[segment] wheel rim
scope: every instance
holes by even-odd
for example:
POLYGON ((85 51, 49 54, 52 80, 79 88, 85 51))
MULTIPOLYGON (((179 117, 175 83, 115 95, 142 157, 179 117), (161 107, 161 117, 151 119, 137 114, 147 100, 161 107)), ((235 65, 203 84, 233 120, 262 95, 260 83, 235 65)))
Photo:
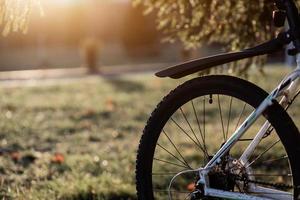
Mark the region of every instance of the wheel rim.
MULTIPOLYGON (((189 101, 182 106, 178 108, 164 126, 158 139, 154 154, 152 172, 152 186, 155 199, 166 199, 168 192, 168 187, 171 179, 174 175, 183 170, 200 168, 204 166, 211 157, 237 128, 254 109, 252 106, 236 98, 222 94, 208 94, 189 101)), ((283 147, 274 130, 269 137, 266 137, 257 148, 245 167, 249 169, 247 175, 250 181, 259 181, 269 183, 278 184, 292 185, 292 176, 289 167, 288 159, 283 147), (274 168, 274 162, 278 167, 274 168)), ((179 177, 184 180, 175 180, 179 183, 172 185, 172 194, 179 199, 189 199, 195 180, 197 174, 193 173, 190 177, 179 177)), ((230 153, 231 159, 238 159, 240 155, 241 149, 245 149, 254 135, 265 120, 261 117, 255 124, 255 128, 250 129, 233 148, 230 153)), ((235 186, 233 191, 239 191, 248 192, 243 188, 239 188, 235 186)), ((291 188, 283 189, 284 191, 292 192, 291 188)), ((270 185, 267 186, 270 188, 277 188, 270 185)), ((253 194, 257 196, 263 194, 253 194)))

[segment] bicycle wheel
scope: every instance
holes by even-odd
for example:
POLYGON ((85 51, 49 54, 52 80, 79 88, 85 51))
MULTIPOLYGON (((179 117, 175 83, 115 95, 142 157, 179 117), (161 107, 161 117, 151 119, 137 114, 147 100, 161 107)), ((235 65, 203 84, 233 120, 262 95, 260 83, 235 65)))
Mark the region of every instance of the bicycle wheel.
MULTIPOLYGON (((137 155, 136 174, 137 194, 139 199, 147 200, 158 199, 168 199, 170 193, 172 199, 191 199, 191 194, 199 177, 193 170, 203 167, 245 119, 266 98, 267 93, 253 84, 239 78, 218 75, 196 78, 185 83, 175 89, 164 98, 153 112, 143 132, 137 155), (180 175, 177 174, 186 170, 191 170, 180 175), (176 174, 179 176, 173 179, 176 174)), ((229 153, 223 158, 221 164, 209 174, 210 187, 229 191, 247 193, 259 196, 269 195, 262 192, 248 191, 249 185, 253 185, 283 191, 275 195, 274 199, 287 199, 298 198, 298 192, 295 188, 299 185, 299 164, 297 160, 298 146, 300 142, 298 131, 293 122, 279 104, 274 102, 255 123, 231 149, 229 153), (247 163, 242 164, 238 160, 255 135, 267 119, 271 125, 268 131, 249 159, 247 163)))

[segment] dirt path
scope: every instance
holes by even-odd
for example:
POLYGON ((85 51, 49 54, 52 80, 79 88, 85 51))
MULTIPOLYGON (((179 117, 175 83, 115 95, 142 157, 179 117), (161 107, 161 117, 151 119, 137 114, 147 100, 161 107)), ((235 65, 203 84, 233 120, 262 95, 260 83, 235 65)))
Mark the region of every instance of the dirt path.
POLYGON ((56 69, 33 70, 15 71, 0 72, 0 87, 2 87, 39 86, 51 85, 69 83, 73 81, 80 81, 81 79, 92 78, 97 78, 101 77, 108 78, 113 78, 117 77, 121 75, 131 74, 146 73, 153 73, 169 65, 170 64, 166 64, 159 63, 157 64, 150 64, 132 65, 112 66, 102 67, 100 73, 88 73, 87 69, 83 68, 56 69))

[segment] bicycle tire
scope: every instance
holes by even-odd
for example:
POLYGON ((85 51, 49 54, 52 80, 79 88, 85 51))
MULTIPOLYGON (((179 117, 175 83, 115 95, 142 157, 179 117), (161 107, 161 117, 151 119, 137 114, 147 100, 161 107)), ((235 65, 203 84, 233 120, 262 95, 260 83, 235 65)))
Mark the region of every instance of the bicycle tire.
MULTIPOLYGON (((138 199, 149 200, 154 199, 152 188, 152 170, 153 158, 158 139, 165 124, 176 110, 182 105, 191 100, 206 93, 218 93, 228 95, 239 99, 246 102, 255 108, 259 106, 262 101, 269 95, 263 90, 257 86, 247 81, 235 77, 220 75, 213 75, 193 79, 182 84, 165 96, 152 113, 144 129, 138 149, 136 161, 136 186, 138 199)), ((267 119, 275 129, 283 145, 288 156, 291 169, 293 175, 294 191, 294 199, 299 199, 299 192, 297 188, 299 188, 300 178, 299 171, 300 167, 300 163, 297 158, 300 152, 299 146, 300 142, 299 132, 297 128, 290 117, 278 103, 274 101, 274 105, 268 107, 264 114, 267 119)))

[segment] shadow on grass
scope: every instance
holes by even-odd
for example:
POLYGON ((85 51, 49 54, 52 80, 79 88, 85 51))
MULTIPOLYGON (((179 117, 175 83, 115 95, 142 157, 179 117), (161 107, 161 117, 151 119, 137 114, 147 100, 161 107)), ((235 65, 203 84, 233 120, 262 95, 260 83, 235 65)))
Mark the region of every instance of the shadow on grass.
POLYGON ((107 79, 106 82, 112 85, 117 91, 134 92, 141 91, 145 89, 145 86, 142 84, 137 82, 121 79, 107 79))

